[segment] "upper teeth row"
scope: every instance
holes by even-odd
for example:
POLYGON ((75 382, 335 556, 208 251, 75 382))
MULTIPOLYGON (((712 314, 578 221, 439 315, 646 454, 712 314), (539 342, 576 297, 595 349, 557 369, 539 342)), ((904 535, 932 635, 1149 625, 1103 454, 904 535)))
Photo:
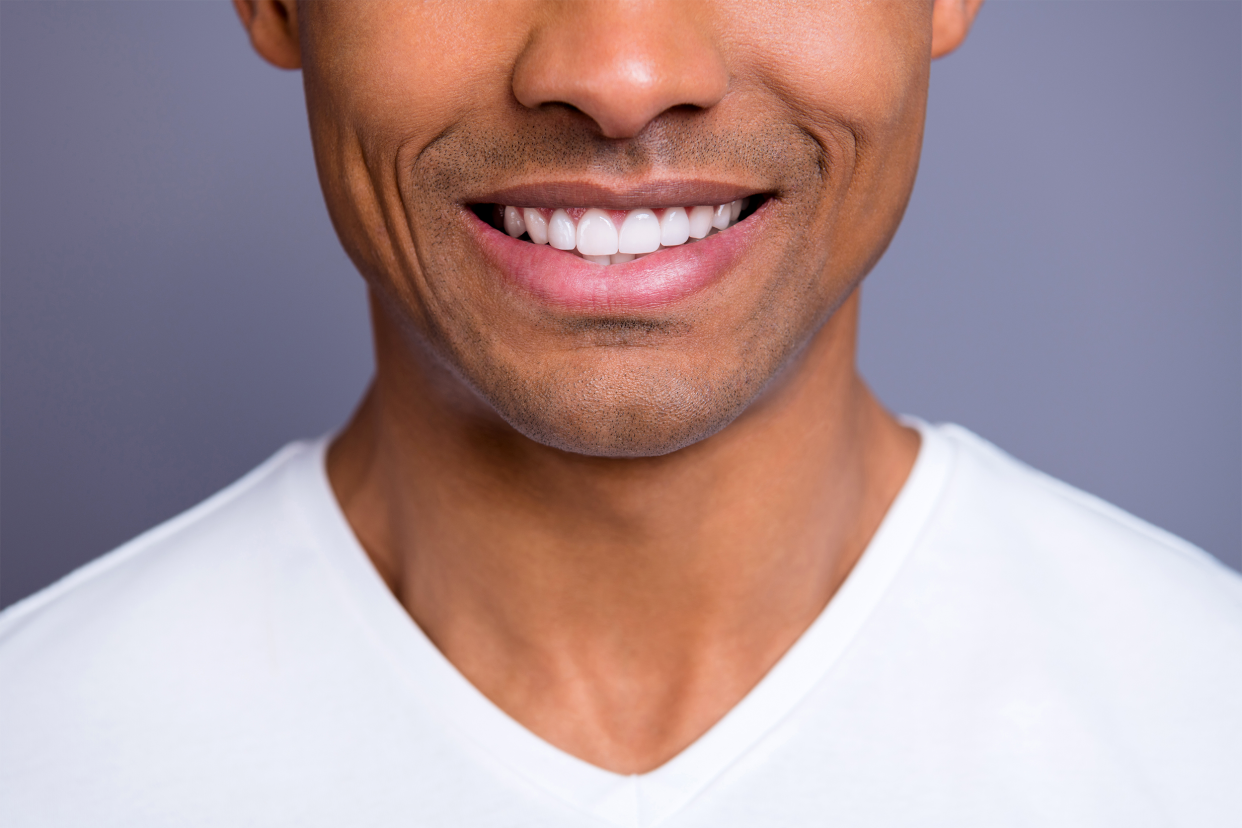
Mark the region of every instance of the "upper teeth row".
POLYGON ((597 208, 586 209, 576 221, 565 208, 553 210, 508 206, 504 208, 503 222, 506 233, 514 238, 527 234, 532 243, 547 244, 559 250, 575 250, 585 258, 600 264, 620 263, 665 247, 681 245, 692 239, 702 239, 716 230, 724 230, 737 220, 745 206, 746 198, 719 205, 664 208, 659 216, 654 209, 643 208, 627 211, 618 225, 619 214, 597 208))

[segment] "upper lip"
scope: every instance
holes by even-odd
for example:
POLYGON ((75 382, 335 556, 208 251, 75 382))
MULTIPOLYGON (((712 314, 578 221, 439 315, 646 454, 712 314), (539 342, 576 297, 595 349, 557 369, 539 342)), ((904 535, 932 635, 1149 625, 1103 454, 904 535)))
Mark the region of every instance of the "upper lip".
POLYGON ((468 199, 468 203, 490 203, 520 207, 541 207, 546 208, 577 207, 622 210, 698 205, 717 205, 766 192, 761 189, 718 181, 686 179, 641 181, 617 186, 610 186, 588 181, 561 180, 513 185, 468 199))

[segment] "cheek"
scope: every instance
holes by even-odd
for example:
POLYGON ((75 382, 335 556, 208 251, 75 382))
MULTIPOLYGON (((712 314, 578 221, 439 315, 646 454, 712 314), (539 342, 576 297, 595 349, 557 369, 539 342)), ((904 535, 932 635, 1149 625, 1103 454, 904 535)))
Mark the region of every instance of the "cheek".
POLYGON ((525 41, 525 29, 517 23, 529 17, 530 0, 506 0, 502 2, 467 2, 447 0, 408 3, 376 0, 360 3, 351 1, 305 3, 309 19, 303 29, 304 76, 309 102, 325 115, 324 124, 347 134, 364 147, 369 163, 393 163, 398 150, 412 157, 455 125, 514 106, 509 85, 512 66, 525 41))
POLYGON ((303 32, 304 78, 316 160, 329 212, 343 244, 368 281, 408 303, 411 298, 407 280, 418 276, 412 234, 420 201, 409 191, 411 169, 423 151, 455 126, 508 103, 506 53, 520 48, 519 31, 502 18, 521 13, 521 0, 499 3, 449 2, 399 3, 370 0, 366 2, 318 2, 305 5, 303 32))
POLYGON ((763 31, 751 33, 766 48, 756 53, 747 69, 773 90, 813 133, 844 127, 862 144, 883 142, 908 129, 911 118, 920 116, 920 101, 925 88, 930 49, 930 26, 924 5, 908 0, 892 2, 794 3, 783 6, 779 22, 768 22, 763 31))
POLYGON ((930 59, 930 4, 901 0, 893 2, 796 3, 782 8, 787 13, 760 40, 770 46, 746 68, 789 107, 789 117, 819 144, 824 182, 813 223, 822 228, 829 250, 832 287, 855 282, 870 269, 898 225, 914 180, 920 147, 930 59))

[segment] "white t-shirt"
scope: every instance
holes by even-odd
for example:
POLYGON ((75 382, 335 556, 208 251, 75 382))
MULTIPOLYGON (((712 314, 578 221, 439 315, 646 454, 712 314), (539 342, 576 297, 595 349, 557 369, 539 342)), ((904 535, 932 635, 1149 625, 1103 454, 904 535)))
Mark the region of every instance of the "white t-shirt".
POLYGON ((345 522, 324 475, 324 441, 289 446, 234 486, 0 615, 0 823, 6 826, 462 826, 740 828, 775 826, 1235 826, 1242 824, 1242 580, 1202 552, 1090 496, 1031 470, 958 426, 922 426, 923 445, 911 476, 861 560, 829 606, 757 687, 701 739, 656 771, 631 777, 600 770, 545 743, 487 701, 434 647, 387 590, 345 522))

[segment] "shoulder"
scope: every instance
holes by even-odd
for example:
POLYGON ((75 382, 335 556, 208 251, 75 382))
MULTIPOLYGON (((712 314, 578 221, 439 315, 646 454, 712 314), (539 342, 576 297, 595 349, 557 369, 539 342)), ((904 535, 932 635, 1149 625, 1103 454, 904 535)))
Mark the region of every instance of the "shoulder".
POLYGON ((1064 586, 1090 590, 1095 600, 1189 602, 1209 612, 1218 611, 1226 618, 1242 622, 1242 577, 1197 547, 1102 500, 1024 464, 968 430, 954 424, 933 427, 953 448, 953 471, 938 515, 940 528, 953 536, 955 542, 1033 577, 1040 572, 1064 586))
POLYGON ((301 559, 311 560, 312 543, 300 520, 298 493, 320 450, 316 444, 292 444, 231 486, 201 504, 81 568, 50 587, 8 608, 0 616, 0 667, 5 675, 7 709, 56 706, 62 712, 131 703, 148 688, 169 687, 169 683, 190 682, 223 651, 242 656, 253 648, 254 632, 264 624, 265 592, 271 592, 274 570, 301 559), (81 689, 90 687, 90 698, 81 697, 81 689))
POLYGON ((914 665, 908 682, 919 690, 916 704, 933 718, 955 710, 954 731, 940 739, 937 749, 950 752, 985 744, 996 767, 1022 770, 1029 778, 1061 779, 1065 803, 1150 801, 1151 808, 1169 813, 1202 815, 1193 824, 1211 824, 1228 808, 1230 778, 1238 774, 1242 731, 1242 578, 1199 549, 1117 508, 1027 466, 959 426, 922 426, 923 435, 943 458, 944 475, 934 506, 875 626, 886 658, 903 651, 914 665))
POLYGON ((350 594, 340 563, 343 556, 365 570, 365 553, 354 545, 322 469, 322 443, 290 446, 237 483, 200 505, 111 553, 0 615, 0 811, 28 824, 227 825, 241 821, 256 824, 341 824, 350 820, 331 809, 357 803, 305 796, 308 779, 357 781, 361 761, 406 760, 411 740, 425 737, 424 720, 397 681, 350 594), (397 710, 398 738, 387 728, 395 720, 376 710, 397 710), (358 734, 365 734, 367 749, 357 752, 358 734))
POLYGON ((996 640, 1048 655, 1049 663, 1067 679, 1121 700, 1119 708, 1132 704, 1161 716, 1227 714, 1241 727, 1235 694, 1242 692, 1242 578, 1202 550, 1107 503, 1021 463, 964 428, 949 425, 930 428, 931 436, 950 444, 952 468, 913 568, 915 576, 953 596, 972 624, 993 624, 996 640))
MULTIPOLYGON (((281 530, 285 522, 284 486, 291 471, 315 449, 311 444, 291 443, 242 478, 201 503, 67 575, 58 582, 0 612, 0 641, 7 641, 43 617, 63 613, 90 612, 92 607, 117 599, 133 599, 139 591, 146 591, 157 582, 174 587, 196 568, 212 569, 242 562, 256 548, 264 546, 265 537, 281 530)), ((198 580, 197 587, 209 586, 198 580)))

